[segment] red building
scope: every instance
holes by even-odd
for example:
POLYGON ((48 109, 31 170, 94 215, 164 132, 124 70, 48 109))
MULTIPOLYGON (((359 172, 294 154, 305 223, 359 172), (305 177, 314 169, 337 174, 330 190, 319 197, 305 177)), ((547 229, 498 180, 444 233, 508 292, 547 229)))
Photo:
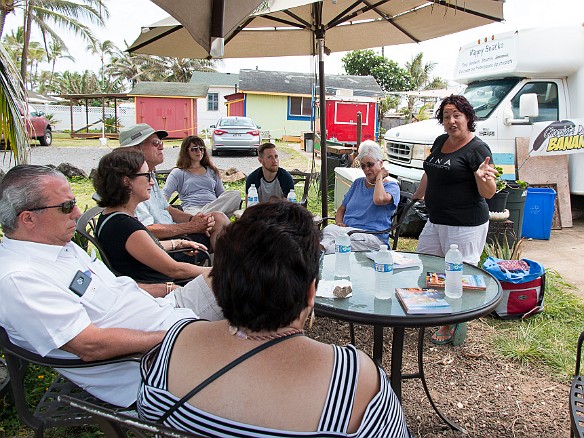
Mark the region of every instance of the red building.
POLYGON ((198 131, 197 126, 197 98, 207 98, 208 86, 188 83, 162 82, 139 82, 127 96, 134 96, 136 112, 136 123, 146 123, 158 130, 166 130, 169 134, 168 138, 183 138, 190 135, 196 135, 198 131))

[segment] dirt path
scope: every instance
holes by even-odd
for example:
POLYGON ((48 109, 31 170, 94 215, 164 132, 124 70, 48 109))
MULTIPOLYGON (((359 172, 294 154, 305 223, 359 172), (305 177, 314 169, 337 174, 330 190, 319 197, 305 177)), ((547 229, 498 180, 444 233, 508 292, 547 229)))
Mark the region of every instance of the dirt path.
POLYGON ((523 257, 529 259, 542 263, 546 269, 552 269, 558 272, 562 277, 566 281, 574 286, 573 292, 584 300, 584 275, 582 275, 582 261, 584 258, 584 216, 573 220, 573 227, 559 230, 552 230, 551 235, 549 240, 527 240, 524 246, 523 257))

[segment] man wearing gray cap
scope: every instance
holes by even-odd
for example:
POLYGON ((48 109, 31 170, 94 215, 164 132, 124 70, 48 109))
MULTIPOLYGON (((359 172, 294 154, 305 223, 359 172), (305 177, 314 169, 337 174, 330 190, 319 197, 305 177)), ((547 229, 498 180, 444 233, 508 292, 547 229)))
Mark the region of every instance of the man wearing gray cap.
MULTIPOLYGON (((225 226, 229 223, 229 219, 222 212, 199 213, 192 215, 184 212, 170 205, 157 184, 153 184, 150 199, 139 204, 136 210, 136 216, 148 229, 153 235, 160 239, 170 239, 180 235, 186 235, 214 250, 216 238, 225 226)), ((157 165, 161 164, 164 160, 162 139, 168 136, 168 132, 161 130, 156 130, 147 124, 138 124, 120 131, 119 140, 121 147, 131 147, 143 152, 150 171, 154 172, 157 165)), ((186 257, 187 261, 192 258, 178 252, 172 257, 186 257)))

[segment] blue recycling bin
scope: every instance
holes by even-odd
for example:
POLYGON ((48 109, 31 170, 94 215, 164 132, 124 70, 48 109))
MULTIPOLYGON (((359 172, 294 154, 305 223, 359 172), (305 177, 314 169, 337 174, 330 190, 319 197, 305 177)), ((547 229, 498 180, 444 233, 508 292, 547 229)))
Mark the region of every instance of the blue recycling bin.
POLYGON ((541 188, 529 187, 527 190, 527 197, 525 202, 522 229, 522 237, 547 240, 550 238, 556 195, 556 190, 549 188, 541 188))

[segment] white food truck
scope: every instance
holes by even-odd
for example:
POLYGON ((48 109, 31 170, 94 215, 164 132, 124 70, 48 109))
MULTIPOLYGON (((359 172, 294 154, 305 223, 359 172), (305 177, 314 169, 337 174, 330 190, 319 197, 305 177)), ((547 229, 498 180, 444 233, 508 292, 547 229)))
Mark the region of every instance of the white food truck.
MULTIPOLYGON (((486 37, 462 47, 458 56, 454 80, 468 85, 463 93, 475 109, 478 119, 475 133, 490 146, 495 164, 502 167, 505 179, 516 180, 516 167, 523 163, 516 163, 515 150, 515 137, 531 137, 533 123, 570 120, 584 118, 584 27, 580 26, 526 29, 486 37)), ((445 131, 433 118, 428 120, 401 126, 388 130, 384 136, 389 163, 388 172, 401 182, 402 190, 413 194, 423 173, 422 165, 436 137, 445 131)), ((570 190, 573 194, 584 195, 584 152, 569 156, 570 190)))

